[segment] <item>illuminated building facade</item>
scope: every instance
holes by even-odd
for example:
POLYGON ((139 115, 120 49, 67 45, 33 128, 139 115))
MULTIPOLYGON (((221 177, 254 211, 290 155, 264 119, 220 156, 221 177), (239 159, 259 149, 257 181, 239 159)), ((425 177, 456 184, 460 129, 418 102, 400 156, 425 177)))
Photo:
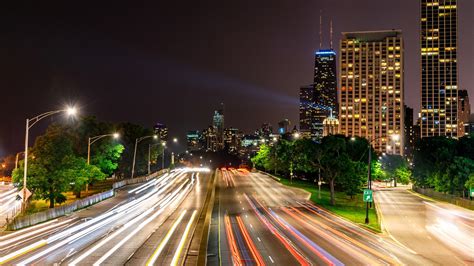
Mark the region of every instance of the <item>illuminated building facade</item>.
POLYGON ((357 32, 344 33, 341 41, 339 58, 340 62, 340 86, 339 113, 340 133, 346 136, 358 136, 367 138, 372 144, 376 151, 383 153, 403 155, 404 151, 404 114, 403 106, 404 102, 403 67, 403 42, 401 31, 397 30, 389 31, 357 32), (392 134, 398 134, 401 138, 396 142, 391 139, 392 134))
POLYGON ((421 0, 421 109, 421 137, 441 136, 458 137, 458 133, 457 100, 458 81, 457 68, 457 0, 421 0))
POLYGON ((468 92, 467 90, 458 90, 458 137, 461 137, 465 135, 469 135, 470 131, 469 127, 470 113, 470 106, 468 92))
POLYGON ((168 137, 168 130, 167 126, 161 123, 156 123, 154 127, 154 133, 158 136, 161 141, 166 141, 168 137))
POLYGON ((300 132, 305 137, 310 137, 315 140, 317 140, 323 137, 323 121, 330 116, 331 109, 335 118, 337 118, 338 109, 337 104, 337 87, 336 64, 336 52, 330 48, 325 50, 320 50, 315 53, 314 84, 300 88, 300 132))

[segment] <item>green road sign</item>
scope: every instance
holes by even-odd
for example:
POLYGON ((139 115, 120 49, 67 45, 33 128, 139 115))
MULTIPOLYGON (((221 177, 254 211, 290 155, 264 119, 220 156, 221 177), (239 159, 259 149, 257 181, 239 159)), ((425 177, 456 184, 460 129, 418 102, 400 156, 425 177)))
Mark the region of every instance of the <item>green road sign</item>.
POLYGON ((471 197, 474 197, 474 188, 472 188, 471 187, 470 192, 471 197))
POLYGON ((373 197, 372 190, 368 189, 364 189, 363 194, 363 201, 366 202, 373 202, 373 197))

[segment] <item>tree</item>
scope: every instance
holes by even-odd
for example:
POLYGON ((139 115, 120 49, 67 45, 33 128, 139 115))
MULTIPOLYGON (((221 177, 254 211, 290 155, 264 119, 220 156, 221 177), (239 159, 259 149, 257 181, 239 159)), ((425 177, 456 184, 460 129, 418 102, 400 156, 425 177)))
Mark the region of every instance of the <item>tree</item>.
POLYGON ((61 171, 61 176, 67 176, 71 181, 71 189, 75 194, 77 198, 81 198, 81 192, 84 188, 88 182, 91 182, 91 180, 103 180, 108 176, 102 172, 101 172, 100 168, 94 165, 88 165, 85 159, 80 157, 69 156, 65 162, 61 171))
POLYGON ((474 188, 474 173, 473 173, 469 175, 469 177, 464 186, 465 186, 466 189, 469 189, 474 188))
POLYGON ((456 156, 451 165, 448 166, 446 174, 441 177, 445 180, 437 182, 436 190, 443 192, 448 192, 452 194, 458 192, 465 196, 465 185, 469 178, 474 172, 474 161, 464 157, 456 156))
POLYGON ((441 176, 445 174, 448 167, 452 162, 456 153, 456 140, 444 137, 431 137, 429 138, 423 138, 417 142, 415 146, 414 159, 413 163, 415 166, 413 170, 413 178, 415 185, 423 187, 434 187, 439 180, 441 176))
POLYGON ((389 179, 394 180, 394 185, 395 187, 397 183, 400 179, 398 175, 397 176, 397 171, 402 174, 402 170, 398 171, 400 169, 404 168, 408 168, 408 164, 404 158, 402 156, 394 154, 390 155, 388 154, 381 157, 381 166, 384 171, 385 171, 386 175, 389 179))
POLYGON ((345 178, 349 178, 353 173, 352 162, 349 157, 346 151, 346 142, 344 138, 340 136, 335 136, 331 135, 323 138, 321 142, 322 150, 321 163, 321 167, 324 173, 324 177, 329 184, 330 188, 330 192, 331 204, 335 206, 335 191, 336 181, 342 180, 345 178))
MULTIPOLYGON (((33 193, 36 198, 49 200, 50 204, 50 208, 54 208, 54 202, 63 203, 66 199, 62 193, 68 190, 73 179, 65 173, 65 166, 70 166, 70 161, 75 157, 73 153, 73 144, 70 137, 64 127, 56 125, 51 125, 47 130, 45 134, 37 138, 34 146, 30 150, 30 157, 28 168, 28 187, 33 193)), ((14 182, 21 183, 23 175, 23 160, 19 169, 15 170, 13 174, 14 182)))
POLYGON ((251 160, 255 167, 258 169, 266 170, 269 165, 270 155, 270 149, 268 145, 264 144, 262 144, 259 149, 259 150, 256 155, 251 160))

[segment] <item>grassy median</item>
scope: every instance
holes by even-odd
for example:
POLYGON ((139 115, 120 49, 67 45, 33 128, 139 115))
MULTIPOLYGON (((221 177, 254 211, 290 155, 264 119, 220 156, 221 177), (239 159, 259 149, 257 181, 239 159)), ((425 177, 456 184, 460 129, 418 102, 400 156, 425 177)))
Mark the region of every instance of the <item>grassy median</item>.
POLYGON ((313 202, 327 210, 347 219, 353 222, 377 232, 381 232, 381 229, 374 205, 369 210, 369 219, 370 223, 368 225, 364 224, 366 212, 366 204, 363 200, 362 193, 355 195, 352 199, 343 192, 336 192, 335 197, 335 201, 336 205, 334 206, 330 204, 330 190, 326 187, 322 186, 321 191, 321 199, 318 198, 318 188, 316 184, 299 180, 293 180, 292 184, 288 179, 281 178, 281 183, 285 185, 301 188, 311 193, 311 199, 313 202))

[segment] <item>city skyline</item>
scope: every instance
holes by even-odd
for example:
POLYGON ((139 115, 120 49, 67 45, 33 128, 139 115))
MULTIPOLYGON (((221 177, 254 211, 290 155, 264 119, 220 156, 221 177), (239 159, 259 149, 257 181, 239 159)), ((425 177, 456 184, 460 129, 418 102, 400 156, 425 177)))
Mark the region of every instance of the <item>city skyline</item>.
MULTIPOLYGON (((17 133, 23 127, 24 119, 68 102, 77 102, 83 114, 95 114, 101 119, 116 121, 130 120, 151 127, 157 121, 167 124, 171 135, 184 136, 187 128, 201 128, 209 123, 208 115, 219 102, 226 102, 226 124, 249 132, 265 121, 276 125, 277 121, 288 117, 295 124, 298 116, 298 88, 301 84, 310 83, 314 52, 318 49, 318 16, 321 9, 327 29, 329 20, 333 19, 334 43, 338 42, 343 31, 401 28, 405 35, 407 105, 415 109, 415 115, 420 109, 419 28, 419 1, 405 1, 393 5, 393 10, 385 10, 386 1, 370 1, 358 7, 350 1, 316 1, 298 5, 288 2, 282 2, 254 7, 250 10, 245 2, 234 6, 201 8, 201 15, 197 12, 180 22, 172 20, 161 27, 154 27, 160 20, 147 21, 138 17, 153 17, 141 8, 130 9, 119 5, 106 12, 106 7, 98 7, 96 12, 85 12, 79 8, 73 12, 64 6, 46 7, 13 8, 7 17, 12 30, 6 33, 2 49, 9 52, 1 66, 5 76, 0 83, 6 91, 5 111, 15 110, 14 114, 3 119, 4 126, 0 132, 0 156, 22 150, 22 137, 17 133), (172 107, 163 97, 179 99, 183 112, 167 112, 172 107), (232 22, 243 9, 248 11, 253 20, 232 22), (370 19, 358 20, 349 17, 347 9, 351 9, 370 19), (190 112, 196 119, 185 126, 182 122, 190 112), (182 44, 186 32, 197 43, 182 44), (228 63, 236 60, 249 67, 241 68, 228 63), (54 19, 46 17, 52 12, 65 14, 54 19), (181 97, 195 92, 197 101, 181 97), (73 15, 83 13, 89 24, 73 15), (25 93, 31 97, 21 102, 27 107, 18 105, 25 93), (183 87, 185 93, 175 94, 175 88, 183 87), (226 34, 216 34, 216 30, 227 28, 226 34), (242 109, 240 99, 250 99, 242 109), (253 16, 266 9, 265 17, 253 16), (213 19, 208 18, 208 14, 222 14, 213 19), (193 19, 200 22, 188 29, 193 19), (130 37, 122 38, 123 32, 132 33, 130 37), (134 109, 119 108, 122 103, 134 109), (111 15, 121 13, 119 21, 111 15), (112 16, 107 22, 102 21, 104 16, 112 16), (377 26, 371 23, 371 19, 378 20, 377 26), (210 31, 205 25, 215 25, 210 31), (191 85, 183 76, 193 80, 191 85), (367 6, 379 12, 368 11, 367 6)), ((471 31, 473 2, 459 0, 459 50, 459 87, 472 93, 472 63, 466 61, 473 57, 471 31)), ((161 8, 174 14, 180 10, 180 6, 166 6, 161 8)), ((327 45, 329 38, 325 35, 322 42, 327 45)), ((39 134, 42 129, 34 129, 32 134, 39 134)))

